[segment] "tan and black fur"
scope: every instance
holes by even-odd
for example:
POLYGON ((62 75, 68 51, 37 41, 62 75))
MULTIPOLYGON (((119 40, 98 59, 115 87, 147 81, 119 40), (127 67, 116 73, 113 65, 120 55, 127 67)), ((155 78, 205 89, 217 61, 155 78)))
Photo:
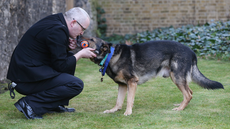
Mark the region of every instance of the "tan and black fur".
MULTIPOLYGON (((113 55, 109 63, 108 67, 106 71, 107 75, 115 81, 119 85, 118 90, 118 94, 117 101, 115 107, 109 110, 104 111, 104 113, 112 113, 117 111, 122 108, 123 102, 127 91, 127 107, 124 115, 132 115, 132 108, 134 103, 135 93, 138 85, 143 83, 157 76, 170 77, 171 79, 182 93, 184 98, 182 102, 176 105, 177 107, 173 109, 179 111, 184 109, 188 104, 192 98, 193 93, 189 86, 189 82, 193 81, 203 88, 209 89, 213 89, 224 88, 222 84, 218 82, 210 80, 203 75, 199 70, 197 66, 197 58, 194 52, 188 47, 177 42, 171 41, 151 41, 139 44, 135 44, 130 46, 121 44, 114 45, 115 50, 113 55)), ((95 53, 97 54, 97 57, 91 59, 94 63, 99 64, 106 54, 110 53, 110 49, 111 43, 107 43, 99 38, 82 38, 89 42, 89 47, 96 49, 95 53)))

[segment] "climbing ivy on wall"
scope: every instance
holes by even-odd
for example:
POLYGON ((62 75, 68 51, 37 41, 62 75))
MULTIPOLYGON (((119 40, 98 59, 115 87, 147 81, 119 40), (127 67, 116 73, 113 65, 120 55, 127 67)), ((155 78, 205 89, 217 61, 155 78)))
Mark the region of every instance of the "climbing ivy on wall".
POLYGON ((106 36, 107 25, 106 22, 106 18, 103 18, 102 16, 105 12, 103 8, 99 6, 97 8, 96 6, 97 16, 97 21, 98 27, 97 28, 97 32, 96 32, 98 37, 102 37, 101 38, 106 36))

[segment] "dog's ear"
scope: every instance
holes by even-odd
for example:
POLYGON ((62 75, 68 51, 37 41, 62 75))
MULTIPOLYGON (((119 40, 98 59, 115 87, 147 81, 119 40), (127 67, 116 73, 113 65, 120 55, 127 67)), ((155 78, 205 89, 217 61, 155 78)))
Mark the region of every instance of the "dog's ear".
POLYGON ((102 51, 108 53, 112 52, 110 50, 111 45, 112 47, 112 43, 102 43, 101 50, 102 51))
POLYGON ((108 46, 107 48, 105 43, 102 43, 101 47, 101 51, 104 52, 106 52, 108 50, 108 46))
POLYGON ((112 43, 108 43, 109 47, 113 46, 112 45, 112 43))
POLYGON ((109 53, 111 53, 110 49, 112 45, 112 43, 108 43, 109 48, 108 46, 109 50, 108 54, 109 53))

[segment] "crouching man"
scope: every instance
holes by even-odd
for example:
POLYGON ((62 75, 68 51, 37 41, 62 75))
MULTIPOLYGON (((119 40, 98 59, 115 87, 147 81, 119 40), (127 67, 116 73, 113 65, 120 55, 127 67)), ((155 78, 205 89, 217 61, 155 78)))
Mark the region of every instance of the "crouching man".
POLYGON ((40 20, 27 30, 16 47, 12 55, 8 71, 7 78, 12 81, 10 88, 11 97, 14 98, 13 93, 14 88, 17 92, 26 96, 17 101, 14 105, 20 111, 29 119, 42 119, 42 115, 50 111, 63 112, 74 112, 75 108, 67 108, 64 106, 69 104, 69 100, 82 92, 84 84, 80 79, 74 76, 76 62, 81 58, 90 58, 96 56, 91 48, 82 49, 82 50, 75 54, 68 51, 76 48, 75 40, 77 36, 82 35, 90 23, 90 18, 86 11, 79 7, 75 7, 64 13, 65 14, 60 13, 48 16, 40 20))

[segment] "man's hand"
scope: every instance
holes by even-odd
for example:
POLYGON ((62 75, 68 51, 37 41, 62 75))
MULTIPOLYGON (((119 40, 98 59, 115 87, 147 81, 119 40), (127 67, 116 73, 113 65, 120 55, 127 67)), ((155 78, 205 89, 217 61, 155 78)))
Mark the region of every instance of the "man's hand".
POLYGON ((72 51, 73 50, 77 47, 76 42, 76 40, 71 38, 69 38, 69 47, 72 51))
POLYGON ((95 51, 95 49, 89 48, 85 48, 83 49, 74 55, 76 58, 76 60, 79 60, 81 58, 91 58, 96 57, 96 54, 92 51, 95 51))

